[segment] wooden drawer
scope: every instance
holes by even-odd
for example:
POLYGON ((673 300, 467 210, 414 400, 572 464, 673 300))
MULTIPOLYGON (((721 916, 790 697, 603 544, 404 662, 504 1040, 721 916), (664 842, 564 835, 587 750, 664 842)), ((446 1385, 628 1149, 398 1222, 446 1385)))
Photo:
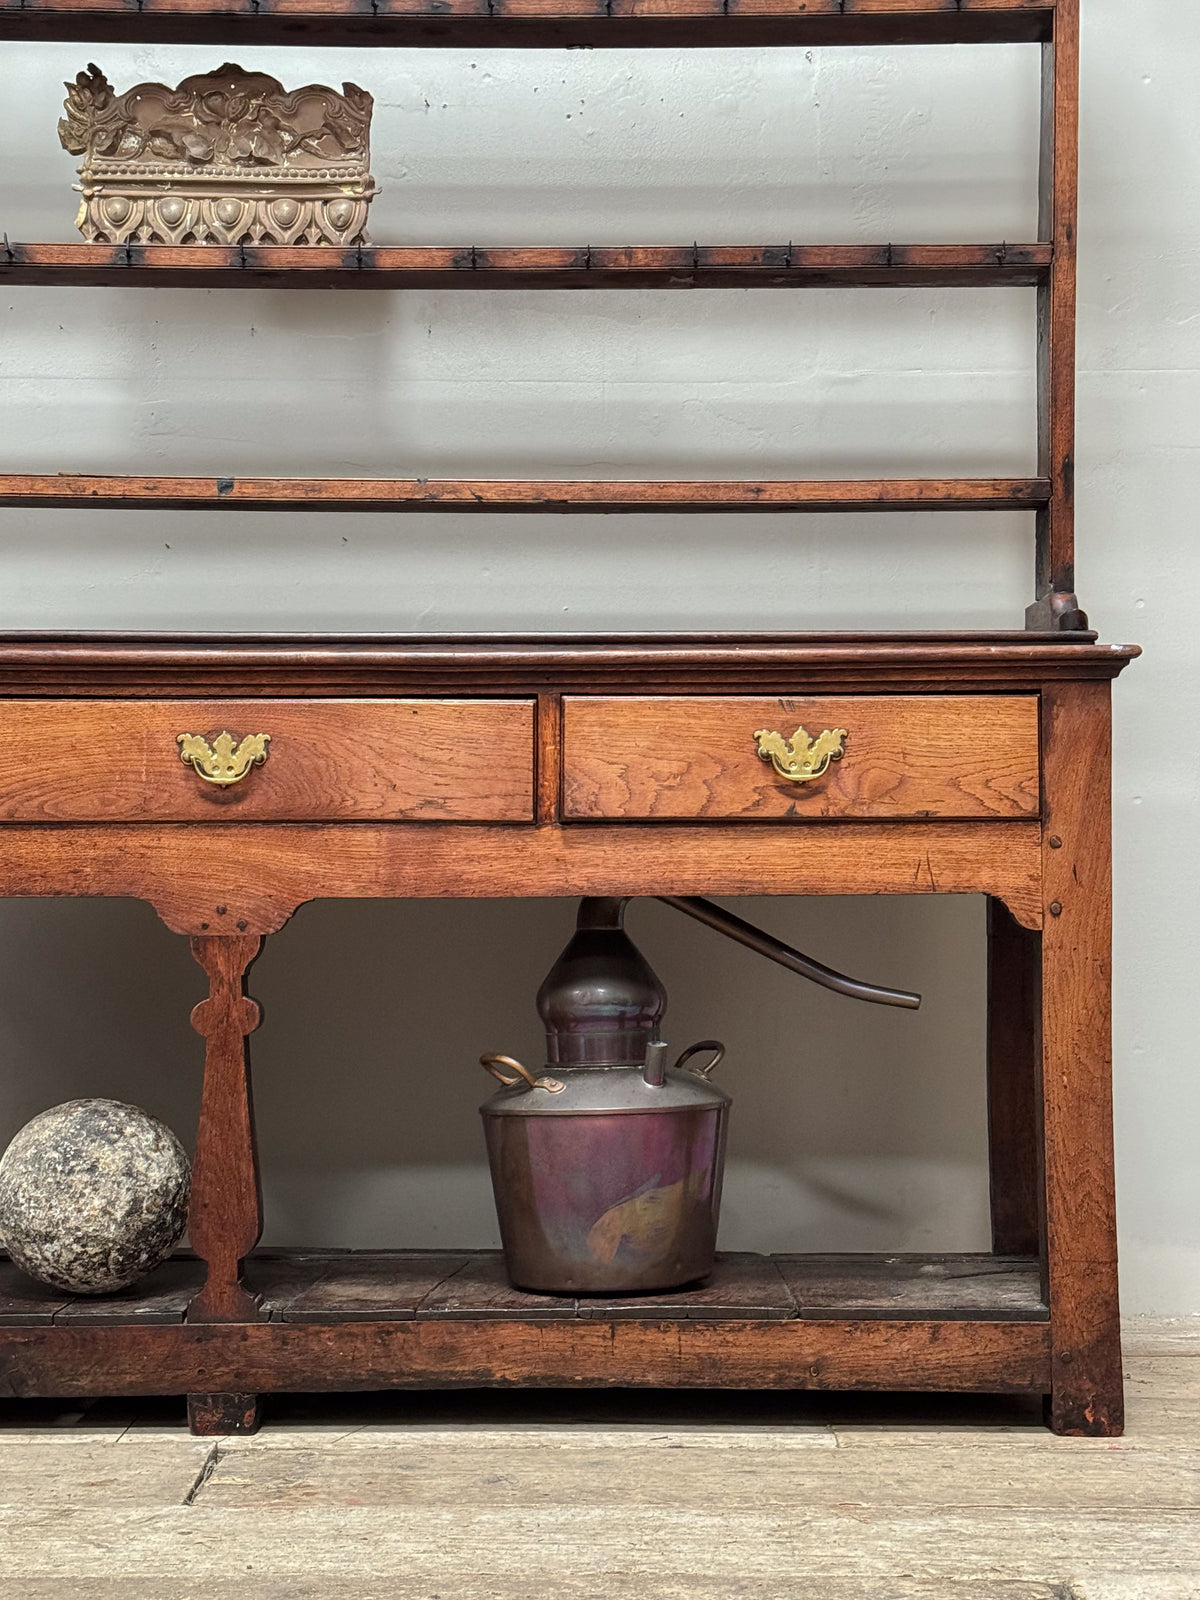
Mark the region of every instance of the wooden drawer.
POLYGON ((1037 696, 751 697, 567 697, 564 705, 564 817, 569 820, 919 818, 960 819, 1027 817, 1039 810, 1038 707, 1037 696), (814 739, 825 730, 846 729, 844 756, 811 782, 790 781, 757 755, 756 732, 768 729, 790 741, 800 726, 814 739))
POLYGON ((405 820, 523 822, 533 818, 534 714, 531 700, 176 700, 166 701, 0 700, 0 822, 405 820), (227 787, 208 781, 182 759, 178 735, 201 735, 212 745, 224 730, 238 742, 257 733, 269 735, 265 759, 227 787))

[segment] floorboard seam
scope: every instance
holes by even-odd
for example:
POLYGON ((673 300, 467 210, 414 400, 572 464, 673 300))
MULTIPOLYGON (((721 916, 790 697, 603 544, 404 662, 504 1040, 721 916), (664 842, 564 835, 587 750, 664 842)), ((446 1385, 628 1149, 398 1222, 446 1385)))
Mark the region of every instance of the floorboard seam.
POLYGON ((215 1443, 208 1452, 200 1469, 182 1501, 182 1506, 189 1507, 194 1505, 200 1493, 214 1472, 220 1459, 220 1447, 215 1443))

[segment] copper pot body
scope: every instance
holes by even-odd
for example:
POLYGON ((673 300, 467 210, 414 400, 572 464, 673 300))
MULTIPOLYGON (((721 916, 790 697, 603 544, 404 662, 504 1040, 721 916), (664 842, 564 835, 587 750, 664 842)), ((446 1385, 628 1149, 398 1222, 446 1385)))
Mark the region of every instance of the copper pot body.
POLYGON ((497 1210, 508 1273, 515 1287, 550 1294, 642 1293, 679 1287, 703 1278, 712 1271, 720 1209, 729 1097, 699 1072, 681 1066, 646 1077, 645 1067, 569 1068, 551 1064, 546 1077, 505 1087, 481 1107, 497 1210))
MULTIPOLYGON (((481 1109, 508 1273, 518 1288, 553 1294, 636 1294, 676 1288, 707 1276, 712 1271, 721 1193, 729 1097, 707 1079, 725 1052, 714 1040, 690 1047, 667 1072, 660 1028, 667 1001, 664 987, 623 928, 626 897, 585 897, 579 904, 576 931, 540 987, 537 1006, 546 1030, 547 1067, 538 1079, 512 1058, 490 1055, 481 1059, 503 1086, 481 1109), (714 1058, 701 1067, 694 1059, 707 1050, 714 1058)), ((861 983, 814 961, 708 901, 697 897, 663 897, 674 907, 817 983, 865 1001, 913 1007, 920 997, 861 983)))

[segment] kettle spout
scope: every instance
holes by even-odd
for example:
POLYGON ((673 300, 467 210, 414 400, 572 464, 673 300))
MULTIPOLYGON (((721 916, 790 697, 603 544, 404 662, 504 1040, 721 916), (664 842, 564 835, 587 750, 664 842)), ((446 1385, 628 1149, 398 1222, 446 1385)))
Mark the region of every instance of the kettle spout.
POLYGON ((819 985, 852 998, 867 1002, 917 1010, 922 1000, 919 994, 887 988, 852 978, 808 957, 707 899, 700 897, 658 896, 660 900, 760 954, 819 985))

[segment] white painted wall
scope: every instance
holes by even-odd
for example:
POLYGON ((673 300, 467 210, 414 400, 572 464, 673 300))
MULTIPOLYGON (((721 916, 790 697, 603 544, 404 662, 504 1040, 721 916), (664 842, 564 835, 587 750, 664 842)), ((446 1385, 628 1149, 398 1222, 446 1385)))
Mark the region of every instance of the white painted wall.
MULTIPOLYGON (((1021 473, 1033 468, 1031 291, 504 295, 6 290, 0 299, 0 470, 486 475, 821 475, 1021 473)), ((1033 236, 1037 50, 998 48, 881 52, 493 53, 273 50, 243 61, 295 83, 352 78, 375 93, 376 241, 461 244, 1025 239, 1033 236)), ((1116 1080, 1126 1309, 1200 1315, 1200 1081, 1190 1013, 1197 951, 1197 661, 1189 623, 1200 605, 1191 535, 1200 393, 1194 263, 1200 246, 1200 115, 1192 83, 1200 16, 1187 0, 1085 2, 1079 471, 1081 595, 1107 638, 1145 643, 1148 655, 1118 684, 1116 1080)), ((0 627, 451 629, 1018 625, 1029 585, 1032 529, 1022 516, 854 518, 226 517, 0 512, 0 627)), ((634 909, 630 924, 670 988, 672 1037, 726 1036, 736 1108, 723 1242, 747 1248, 968 1248, 986 1241, 982 1081, 983 907, 969 899, 751 901, 738 907, 833 964, 927 993, 917 1016, 859 1007, 803 985, 655 905, 634 909)), ((538 1054, 533 994, 571 923, 563 902, 313 905, 269 944, 252 985, 269 1012, 255 1049, 270 1240, 370 1244, 490 1244, 496 1236, 474 1109, 488 1085, 473 1063, 482 1047, 538 1054)), ((195 1121, 200 1055, 186 1016, 201 987, 185 948, 140 904, 51 901, 0 905, 0 1140, 36 1110, 77 1093, 139 1100, 187 1132, 195 1121)), ((119 87, 217 66, 220 50, 8 45, 0 58, 0 226, 13 239, 71 239, 73 161, 56 144, 61 81, 95 58, 119 87)))

